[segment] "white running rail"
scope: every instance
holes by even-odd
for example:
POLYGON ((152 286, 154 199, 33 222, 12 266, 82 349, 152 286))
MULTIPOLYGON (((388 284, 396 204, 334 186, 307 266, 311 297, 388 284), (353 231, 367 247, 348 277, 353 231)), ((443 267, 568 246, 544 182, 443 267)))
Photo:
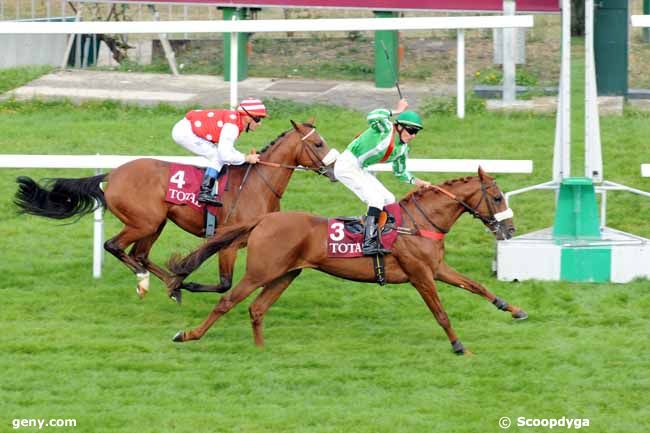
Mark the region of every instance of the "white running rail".
MULTIPOLYGON (((69 169, 95 169, 98 174, 103 169, 112 169, 137 158, 151 158, 180 163, 199 166, 205 166, 206 160, 201 157, 159 156, 92 155, 91 155, 0 155, 0 168, 69 169)), ((476 173, 479 165, 490 173, 532 173, 533 161, 517 160, 490 160, 444 159, 440 160, 432 159, 410 159, 408 163, 408 169, 417 172, 463 172, 476 173)), ((94 212, 93 241, 93 276, 98 279, 101 275, 103 256, 103 209, 99 208, 94 212)), ((378 164, 370 168, 374 171, 389 171, 393 168, 388 164, 378 164)))

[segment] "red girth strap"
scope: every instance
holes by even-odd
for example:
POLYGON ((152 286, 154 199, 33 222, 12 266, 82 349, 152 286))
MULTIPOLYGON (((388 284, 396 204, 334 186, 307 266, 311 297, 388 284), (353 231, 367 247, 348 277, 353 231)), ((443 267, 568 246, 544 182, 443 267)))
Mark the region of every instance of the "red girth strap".
POLYGON ((431 239, 438 240, 444 239, 445 235, 444 233, 437 232, 425 230, 420 229, 418 232, 419 235, 423 237, 431 239))
POLYGON ((393 129, 391 133, 391 140, 387 149, 382 159, 378 162, 382 163, 386 161, 390 156, 394 148, 395 135, 396 129, 394 126, 393 129))

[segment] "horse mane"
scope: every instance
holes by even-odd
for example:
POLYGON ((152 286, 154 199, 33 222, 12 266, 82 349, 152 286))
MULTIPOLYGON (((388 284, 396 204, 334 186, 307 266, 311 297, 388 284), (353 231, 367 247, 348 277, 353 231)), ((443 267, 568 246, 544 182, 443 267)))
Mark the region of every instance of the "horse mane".
MULTIPOLYGON (((262 149, 258 152, 262 154, 276 143, 287 134, 293 130, 291 129, 288 130, 283 132, 278 135, 278 136, 262 149)), ((314 124, 308 123, 303 123, 303 125, 313 128, 315 128, 314 124)))
MULTIPOLYGON (((405 202, 409 201, 413 196, 417 199, 421 198, 423 194, 429 191, 433 191, 435 193, 440 193, 440 191, 432 187, 425 187, 421 188, 417 188, 411 191, 404 196, 399 202, 405 202)), ((466 183, 472 180, 478 176, 466 176, 462 177, 445 181, 442 183, 436 185, 442 187, 446 186, 450 187, 457 183, 462 182, 466 183)))
POLYGON ((275 144, 289 132, 291 131, 289 130, 288 130, 281 133, 273 140, 267 145, 258 152, 261 154, 262 154, 275 144))

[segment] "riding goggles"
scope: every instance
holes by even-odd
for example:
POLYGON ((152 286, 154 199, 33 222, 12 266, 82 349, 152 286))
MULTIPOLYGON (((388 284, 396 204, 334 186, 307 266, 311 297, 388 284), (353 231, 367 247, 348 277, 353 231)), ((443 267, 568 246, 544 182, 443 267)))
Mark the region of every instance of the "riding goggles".
POLYGON ((402 125, 403 129, 407 131, 410 135, 417 135, 417 133, 422 129, 415 127, 402 125))
POLYGON ((241 108, 248 116, 252 118, 255 123, 259 123, 262 121, 263 117, 261 116, 257 116, 253 115, 247 110, 242 106, 241 108))

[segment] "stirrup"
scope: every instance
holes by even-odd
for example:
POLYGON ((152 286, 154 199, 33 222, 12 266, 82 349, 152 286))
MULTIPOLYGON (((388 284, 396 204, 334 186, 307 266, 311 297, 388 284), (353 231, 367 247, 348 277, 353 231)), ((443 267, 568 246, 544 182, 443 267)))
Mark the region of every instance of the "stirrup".
POLYGON ((199 195, 197 199, 199 203, 204 203, 207 205, 217 207, 222 207, 223 203, 219 201, 215 198, 208 195, 207 197, 200 194, 199 195))

